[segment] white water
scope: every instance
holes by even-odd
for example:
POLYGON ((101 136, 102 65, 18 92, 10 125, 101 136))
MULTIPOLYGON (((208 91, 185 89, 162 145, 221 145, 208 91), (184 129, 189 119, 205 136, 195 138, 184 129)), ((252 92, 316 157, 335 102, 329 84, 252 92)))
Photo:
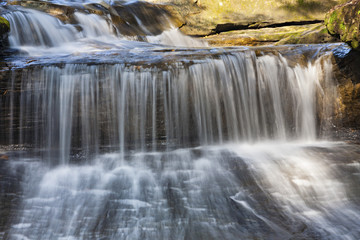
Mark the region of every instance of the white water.
MULTIPOLYGON (((161 70, 156 67, 148 68, 127 67, 123 64, 101 65, 67 64, 63 67, 45 67, 29 71, 20 77, 28 81, 21 85, 21 95, 19 107, 19 117, 10 118, 9 126, 32 129, 32 132, 20 132, 18 138, 7 137, 10 144, 30 144, 34 147, 58 151, 60 163, 68 163, 73 148, 80 148, 86 155, 97 154, 103 147, 108 146, 123 153, 130 149, 145 151, 165 148, 170 149, 192 145, 205 145, 232 142, 257 142, 268 139, 285 141, 289 140, 304 141, 313 141, 317 139, 316 95, 320 93, 325 94, 320 84, 330 81, 326 72, 331 70, 325 60, 319 60, 304 67, 290 67, 285 58, 273 56, 256 57, 253 51, 245 51, 236 53, 223 55, 217 60, 209 59, 201 63, 185 67, 180 64, 175 65, 176 69, 161 70)), ((14 93, 17 89, 8 89, 14 93)))
POLYGON ((255 237, 262 239, 290 239, 298 234, 308 239, 356 239, 360 235, 358 224, 360 218, 359 207, 347 197, 345 183, 337 178, 336 165, 322 151, 305 149, 309 147, 329 148, 340 147, 335 144, 321 143, 306 145, 277 142, 254 144, 238 144, 177 150, 168 152, 141 152, 128 156, 124 162, 123 156, 115 153, 99 155, 95 158, 93 164, 78 166, 62 166, 52 169, 35 167, 37 175, 35 179, 32 171, 25 187, 25 197, 21 216, 14 225, 11 231, 13 235, 34 239, 98 239, 104 237, 111 239, 197 239, 251 239, 255 237))
POLYGON ((208 47, 208 44, 204 42, 185 35, 180 32, 177 28, 172 28, 172 29, 164 31, 163 33, 157 36, 147 36, 147 41, 151 43, 161 44, 169 46, 188 47, 208 47))
MULTIPOLYGON (((148 47, 152 47, 152 45, 143 42, 131 41, 133 37, 125 37, 115 31, 112 23, 107 21, 98 15, 92 14, 86 14, 78 12, 74 14, 82 31, 78 31, 72 24, 65 24, 56 18, 45 13, 30 9, 19 7, 15 7, 17 8, 9 13, 4 14, 4 17, 9 20, 11 32, 9 38, 10 46, 14 48, 19 49, 31 56, 67 55, 103 51, 135 48, 148 47)), ((174 28, 170 29, 157 36, 149 36, 144 38, 150 43, 161 44, 170 46, 195 47, 206 47, 207 44, 184 35, 179 30, 174 28)))
POLYGON ((28 46, 26 45, 34 46, 53 47, 57 47, 62 44, 70 42, 76 40, 76 29, 70 25, 65 25, 59 20, 49 15, 39 12, 35 10, 27 9, 20 9, 19 11, 15 11, 10 14, 5 14, 4 17, 8 19, 10 23, 11 28, 11 32, 9 36, 9 41, 11 46, 15 47, 28 46))
POLYGON ((86 14, 78 12, 75 15, 76 19, 79 23, 82 28, 81 34, 83 38, 93 38, 101 40, 117 39, 116 38, 115 34, 114 36, 114 31, 109 23, 104 19, 98 15, 94 14, 86 14))

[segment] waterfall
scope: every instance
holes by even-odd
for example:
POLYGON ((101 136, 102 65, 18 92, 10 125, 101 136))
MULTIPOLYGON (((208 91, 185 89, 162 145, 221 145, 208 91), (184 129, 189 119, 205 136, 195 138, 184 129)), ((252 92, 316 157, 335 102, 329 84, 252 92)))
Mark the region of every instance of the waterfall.
MULTIPOLYGON (((122 152, 129 149, 140 151, 161 149, 163 144, 168 149, 192 146, 220 144, 230 142, 256 142, 266 140, 286 141, 290 140, 313 141, 317 138, 316 93, 322 91, 320 83, 328 81, 321 73, 327 70, 320 59, 305 66, 290 67, 285 58, 276 56, 263 56, 257 57, 252 50, 229 54, 225 54, 217 59, 208 59, 202 63, 185 66, 179 63, 162 69, 155 67, 127 66, 122 64, 104 65, 65 64, 61 67, 54 66, 29 69, 25 75, 14 76, 16 87, 20 85, 20 89, 9 89, 13 92, 20 91, 18 116, 9 123, 3 123, 12 129, 9 135, 4 134, 4 143, 30 145, 35 148, 46 147, 51 150, 58 150, 62 163, 67 163, 72 149, 80 148, 86 152, 97 153, 106 146, 122 152), (20 131, 17 139, 10 137, 17 125, 33 131, 20 131)), ((18 100, 13 97, 8 104, 18 100)))
MULTIPOLYGON (((0 238, 41 240, 54 239, 130 239, 134 240, 171 239, 346 239, 355 240, 360 237, 359 179, 360 167, 358 146, 326 139, 326 128, 332 124, 332 112, 336 106, 336 87, 331 59, 331 45, 215 49, 182 34, 170 27, 157 34, 125 36, 109 17, 79 10, 74 13, 74 23, 64 23, 45 13, 16 6, 4 15, 11 23, 10 43, 12 47, 23 51, 17 55, 9 57, 0 75, 0 203, 5 205, 0 210, 0 238)), ((136 25, 145 31, 151 31, 138 15, 136 25)), ((54 1, 69 5, 84 1, 54 1)), ((138 14, 134 7, 131 14, 138 14)))

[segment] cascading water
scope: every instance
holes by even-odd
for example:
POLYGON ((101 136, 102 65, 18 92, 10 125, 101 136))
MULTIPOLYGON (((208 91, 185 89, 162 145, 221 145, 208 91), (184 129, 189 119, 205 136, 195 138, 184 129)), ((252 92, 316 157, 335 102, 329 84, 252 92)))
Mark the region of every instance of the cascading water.
MULTIPOLYGON (((21 84, 21 95, 19 101, 19 116, 13 116, 19 121, 9 123, 11 131, 3 136, 12 144, 30 144, 36 148, 59 149, 63 164, 69 159, 71 146, 90 150, 95 153, 100 151, 101 146, 111 146, 124 152, 128 148, 141 151, 161 149, 163 144, 169 149, 192 145, 219 144, 230 142, 254 142, 267 139, 282 141, 293 139, 306 140, 316 140, 315 92, 320 90, 319 75, 323 70, 320 60, 305 67, 296 66, 294 69, 288 66, 286 59, 273 56, 256 57, 251 50, 234 54, 221 55, 219 59, 209 59, 200 64, 195 64, 187 67, 177 64, 175 69, 164 69, 153 67, 143 69, 139 66, 127 67, 123 64, 90 66, 82 64, 67 64, 62 67, 46 67, 30 69, 25 75, 21 72, 21 78, 31 80, 21 84), (19 133, 16 140, 8 137, 17 126, 34 130, 28 133, 24 131, 19 133), (272 74, 267 74, 271 70, 272 74)), ((15 92, 16 88, 9 91, 15 92)))
MULTIPOLYGON (((143 47, 149 47, 149 44, 133 41, 129 41, 135 36, 125 36, 120 33, 112 23, 103 16, 79 12, 74 12, 73 19, 77 24, 64 24, 59 19, 42 12, 17 6, 12 6, 7 11, 11 10, 3 16, 10 21, 11 31, 9 38, 10 45, 32 56, 39 56, 52 54, 61 55, 66 55, 76 53, 87 53, 93 51, 116 49, 125 49, 143 47)), ((207 44, 184 35, 177 29, 172 27, 170 22, 170 27, 161 34, 148 36, 142 36, 141 39, 148 42, 156 44, 163 44, 175 46, 198 47, 205 47, 207 44), (170 38, 169 34, 173 35, 170 38)), ((151 30, 139 24, 139 28, 146 33, 151 33, 151 30)))
MULTIPOLYGON (((352 145, 320 141, 331 116, 332 105, 335 101, 331 61, 326 50, 319 51, 318 46, 312 54, 301 53, 308 57, 315 52, 324 52, 323 56, 309 57, 305 63, 295 65, 290 54, 281 50, 251 49, 170 48, 156 44, 135 42, 123 39, 106 20, 96 15, 77 12, 75 16, 79 29, 70 24, 64 24, 45 14, 31 10, 23 9, 5 14, 11 24, 11 43, 29 54, 14 58, 12 69, 3 73, 0 83, 0 145, 11 149, 6 153, 11 161, 0 162, 0 175, 4 174, 9 182, 0 181, 1 186, 17 186, 16 190, 0 195, 0 200, 10 206, 0 212, 8 217, 0 225, 0 236, 6 239, 345 239, 358 239, 360 235, 359 224, 360 220, 359 195, 360 155, 352 145), (50 33, 52 28, 60 28, 63 40, 40 52, 31 51, 24 45, 32 45, 34 51, 39 48, 39 43, 53 43, 59 39, 55 33, 50 33), (39 31, 27 33, 21 26, 38 26, 39 31), (78 47, 85 44, 82 49, 68 48, 64 56, 65 42, 78 47), (45 27, 39 19, 50 19, 45 27), (23 34, 34 36, 15 35, 22 29, 23 34)), ((179 39, 164 32, 162 36, 145 36, 151 43, 166 38, 165 44, 178 43, 179 39)))

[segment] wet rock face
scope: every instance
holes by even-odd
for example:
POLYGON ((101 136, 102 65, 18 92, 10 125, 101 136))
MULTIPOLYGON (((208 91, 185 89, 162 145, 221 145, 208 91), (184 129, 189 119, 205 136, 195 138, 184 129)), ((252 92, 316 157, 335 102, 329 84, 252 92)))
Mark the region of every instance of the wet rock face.
POLYGON ((126 33, 126 35, 156 35, 160 34, 165 30, 171 28, 171 25, 178 27, 183 24, 179 18, 173 17, 175 13, 171 14, 169 10, 172 8, 168 7, 165 7, 165 5, 160 5, 152 4, 145 2, 135 2, 128 4, 121 4, 116 2, 112 5, 107 7, 107 11, 110 13, 112 21, 115 25, 118 30, 122 33, 126 33), (144 26, 146 30, 144 32, 144 26))
POLYGON ((360 0, 352 0, 347 3, 337 6, 328 12, 325 18, 325 24, 327 28, 330 33, 336 36, 344 42, 348 43, 352 48, 356 49, 360 49, 359 46, 360 34, 359 36, 360 13, 360 0))

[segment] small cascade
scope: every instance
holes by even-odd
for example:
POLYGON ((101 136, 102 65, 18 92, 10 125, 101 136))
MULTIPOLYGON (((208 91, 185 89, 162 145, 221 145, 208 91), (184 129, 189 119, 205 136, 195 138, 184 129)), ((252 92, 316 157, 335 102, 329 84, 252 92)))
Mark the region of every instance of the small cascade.
POLYGON ((81 27, 82 29, 81 33, 84 38, 89 38, 94 37, 92 38, 100 37, 105 39, 110 38, 114 38, 115 36, 113 32, 111 25, 107 23, 107 21, 98 15, 94 14, 86 14, 78 12, 74 14, 77 21, 81 27))
MULTIPOLYGON (((172 22, 167 13, 163 10, 153 5, 139 2, 129 3, 123 3, 115 2, 114 5, 94 5, 104 12, 101 14, 94 14, 86 12, 83 8, 74 6, 73 13, 69 13, 67 24, 55 17, 43 12, 18 6, 7 7, 6 12, 3 16, 9 20, 11 30, 9 38, 10 46, 17 49, 20 49, 31 56, 52 55, 65 55, 92 52, 101 49, 120 49, 137 47, 137 43, 131 40, 137 40, 157 44, 162 44, 171 46, 194 47, 206 47, 207 44, 184 35, 179 30, 173 26, 172 22), (150 14, 156 14, 155 18, 148 15, 150 14), (109 11, 114 15, 110 16, 109 11)), ((57 9, 53 11, 61 11, 57 9)))
POLYGON ((73 26, 64 24, 59 20, 51 16, 41 12, 35 10, 20 8, 19 6, 16 10, 6 14, 3 16, 9 21, 11 28, 9 39, 10 45, 15 48, 18 48, 22 46, 56 47, 58 47, 65 43, 73 41, 77 38, 77 31, 73 26))
POLYGON ((160 35, 152 36, 147 36, 146 39, 147 42, 166 45, 170 46, 189 47, 208 47, 208 44, 202 41, 196 40, 194 38, 187 36, 183 34, 176 28, 171 28, 170 30, 166 30, 162 33, 160 35))

